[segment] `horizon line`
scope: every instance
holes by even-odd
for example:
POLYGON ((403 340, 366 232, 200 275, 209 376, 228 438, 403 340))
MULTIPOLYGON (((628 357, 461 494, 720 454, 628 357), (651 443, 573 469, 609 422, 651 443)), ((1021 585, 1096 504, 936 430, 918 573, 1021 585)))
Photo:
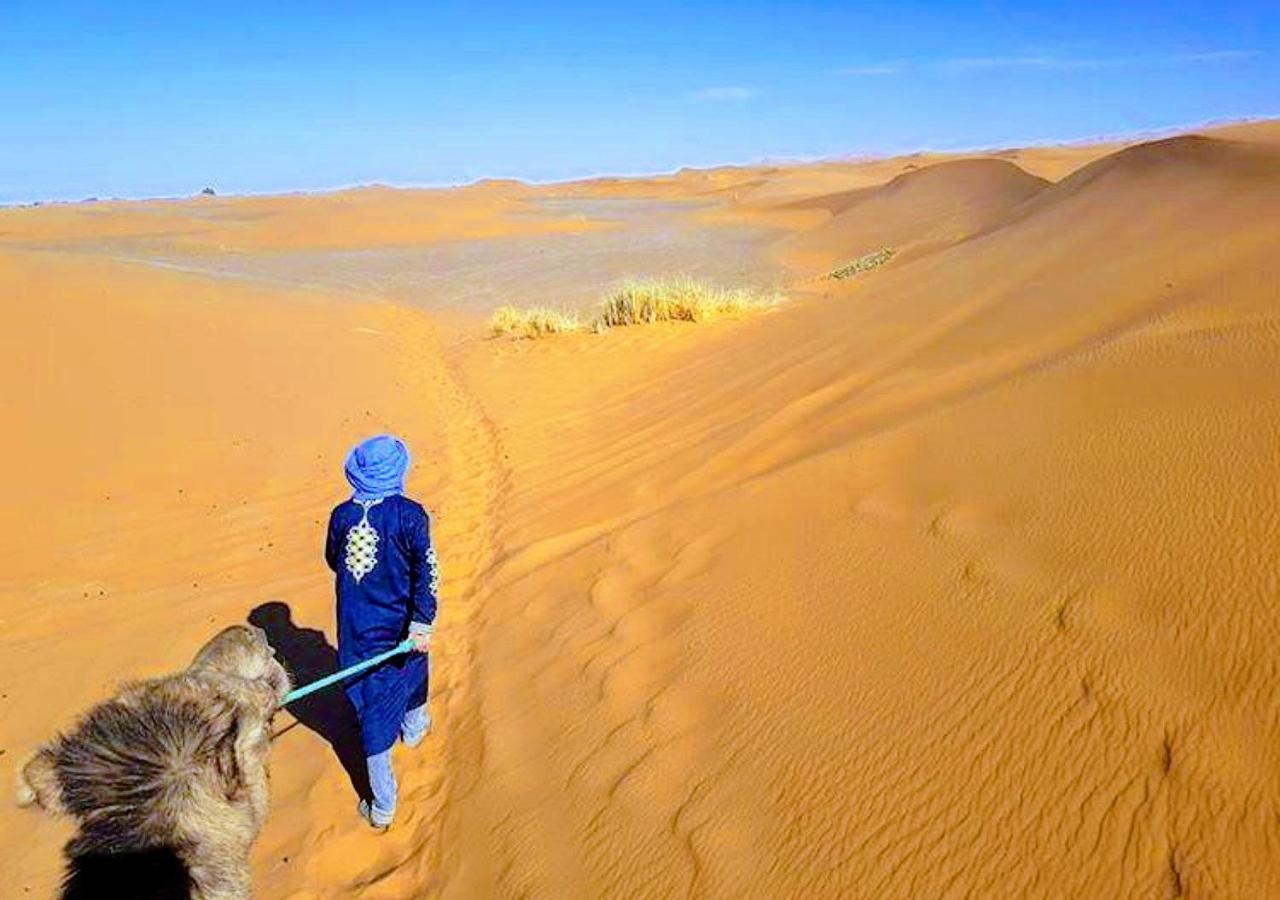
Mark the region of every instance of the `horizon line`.
MULTIPOLYGON (((210 199, 240 199, 323 195, 379 188, 404 191, 461 189, 488 182, 512 182, 523 186, 540 187, 576 184, 604 179, 641 180, 677 174, 684 171, 710 171, 718 169, 792 165, 796 166, 879 161, 930 153, 947 154, 978 154, 1058 146, 1073 147, 1167 137, 1202 129, 1280 120, 1280 112, 1254 115, 1232 116, 1138 130, 1097 134, 1079 138, 1048 138, 1022 139, 996 145, 979 145, 947 148, 924 146, 893 151, 860 153, 855 151, 840 155, 784 157, 767 157, 702 165, 686 165, 673 169, 624 172, 604 172, 552 179, 528 179, 507 175, 485 175, 466 181, 424 182, 394 182, 372 181, 320 187, 300 187, 225 193, 216 192, 210 199)), ((0 209, 16 209, 96 203, 140 203, 189 201, 202 197, 203 188, 188 194, 67 198, 0 201, 0 209)))

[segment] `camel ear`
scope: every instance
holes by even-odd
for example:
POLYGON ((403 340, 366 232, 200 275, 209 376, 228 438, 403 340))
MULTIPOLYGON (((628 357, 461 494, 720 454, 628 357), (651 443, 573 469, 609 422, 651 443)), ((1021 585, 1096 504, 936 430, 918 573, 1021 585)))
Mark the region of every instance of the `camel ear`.
POLYGON ((19 806, 26 807, 34 804, 55 815, 64 812, 61 788, 57 775, 55 756, 48 747, 42 748, 22 765, 18 771, 17 801, 19 806))
POLYGON ((229 728, 221 737, 218 742, 215 760, 221 789, 226 798, 234 800, 244 788, 244 780, 238 746, 244 718, 242 711, 236 711, 230 718, 229 728))
POLYGON ((241 797, 253 778, 255 771, 261 767, 265 748, 269 743, 269 730, 265 725, 264 717, 250 710, 241 708, 233 716, 228 730, 219 742, 217 754, 217 768, 224 794, 228 799, 235 800, 241 797))

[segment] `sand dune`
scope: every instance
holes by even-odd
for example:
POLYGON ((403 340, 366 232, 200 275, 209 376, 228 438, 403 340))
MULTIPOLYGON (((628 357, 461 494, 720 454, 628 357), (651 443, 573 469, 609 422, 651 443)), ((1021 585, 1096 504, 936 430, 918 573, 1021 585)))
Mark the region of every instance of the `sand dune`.
MULTIPOLYGON (((382 839, 360 830, 343 770, 318 734, 285 721, 273 752, 274 812, 254 863, 262 897, 439 896, 1271 896, 1280 893, 1280 640, 1277 465, 1280 442, 1280 148, 1265 123, 1132 146, 1009 151, 972 161, 895 160, 672 177, 653 189, 716 197, 725 220, 791 214, 782 252, 800 280, 871 243, 905 248, 892 265, 844 282, 818 282, 772 313, 696 326, 667 325, 525 342, 482 340, 478 321, 47 252, 0 253, 0 284, 19 301, 3 354, 9 420, 24 441, 5 443, 9 471, 21 473, 6 505, 0 718, 7 760, 120 679, 177 666, 212 628, 272 599, 288 603, 299 626, 332 631, 328 583, 318 561, 319 521, 340 492, 336 463, 348 440, 381 427, 402 430, 419 455, 413 486, 435 509, 445 576, 441 645, 433 662, 437 729, 424 751, 401 753, 406 816, 382 839)), ((61 826, 10 810, 0 817, 0 876, 39 895, 55 878, 61 826)), ((641 191, 631 182, 564 187, 563 191, 641 191)))
POLYGON ((994 159, 951 161, 900 174, 882 186, 824 195, 793 205, 803 208, 823 208, 832 216, 819 227, 805 231, 783 245, 783 253, 792 258, 798 268, 822 269, 888 247, 909 256, 955 243, 1002 222, 1012 210, 1039 192, 1048 182, 1031 175, 1011 163, 994 159))
POLYGON ((780 314, 696 337, 672 332, 599 351, 587 341, 473 360, 479 394, 494 413, 514 465, 498 564, 476 648, 487 752, 444 843, 472 848, 452 871, 460 895, 489 891, 671 894, 912 896, 945 894, 1086 896, 1271 895, 1280 878, 1271 810, 1277 796, 1274 584, 1276 391, 1280 369, 1275 297, 1279 171, 1237 173, 1233 147, 1178 141, 1126 154, 1103 167, 1115 183, 1085 175, 1012 225, 780 314), (595 373, 590 387, 563 388, 585 356, 595 373))

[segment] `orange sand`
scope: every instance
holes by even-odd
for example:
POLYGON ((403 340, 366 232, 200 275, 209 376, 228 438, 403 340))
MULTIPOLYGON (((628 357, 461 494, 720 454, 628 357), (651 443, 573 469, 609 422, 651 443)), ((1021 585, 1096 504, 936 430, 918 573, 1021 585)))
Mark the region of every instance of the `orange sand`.
MULTIPOLYGON (((439 896, 1271 896, 1280 894, 1280 448, 1280 130, 1264 123, 1127 148, 1046 148, 904 171, 913 159, 673 176, 652 189, 705 197, 713 183, 725 218, 777 215, 794 229, 778 249, 810 288, 780 310, 739 321, 626 329, 534 342, 484 341, 480 323, 48 253, 0 251, 0 282, 12 303, 3 346, 9 488, 3 519, 0 747, 10 761, 121 679, 176 667, 210 632, 270 598, 289 602, 299 623, 332 631, 329 586, 317 549, 346 443, 381 427, 403 432, 421 460, 411 486, 434 508, 446 583, 434 671, 436 732, 422 751, 401 753, 403 817, 386 837, 373 837, 356 822, 345 777, 323 741, 301 727, 285 729, 273 752, 273 814, 255 857, 260 897, 439 896), (885 267, 838 284, 813 277, 878 241, 903 250, 885 267)), ((44 894, 56 877, 64 827, 25 810, 0 814, 0 881, 44 894)), ((561 187, 560 191, 644 191, 643 182, 561 187)))
POLYGON ((521 216, 529 189, 506 182, 482 182, 465 188, 433 190, 397 190, 373 186, 334 193, 247 197, 210 197, 165 201, 114 201, 0 209, 0 245, 81 242, 113 238, 152 239, 188 248, 227 251, 360 248, 428 242, 449 239, 474 239, 511 235, 583 230, 590 226, 579 220, 521 216))

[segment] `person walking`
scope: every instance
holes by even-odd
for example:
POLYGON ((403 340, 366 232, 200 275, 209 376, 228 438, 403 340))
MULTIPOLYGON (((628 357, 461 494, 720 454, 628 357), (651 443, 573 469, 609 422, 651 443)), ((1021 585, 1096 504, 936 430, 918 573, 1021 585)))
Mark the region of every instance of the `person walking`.
POLYGON ((372 797, 360 798, 358 811, 375 829, 384 830, 393 822, 397 803, 397 784, 390 753, 398 739, 415 748, 430 731, 431 721, 427 705, 430 643, 437 609, 438 569, 427 510, 403 492, 410 454, 403 441, 392 435, 377 435, 353 447, 345 462, 345 475, 353 491, 351 497, 333 509, 328 525, 325 558, 335 575, 337 606, 339 668, 344 668, 391 649, 409 636, 418 651, 391 659, 345 687, 359 717, 372 797))

